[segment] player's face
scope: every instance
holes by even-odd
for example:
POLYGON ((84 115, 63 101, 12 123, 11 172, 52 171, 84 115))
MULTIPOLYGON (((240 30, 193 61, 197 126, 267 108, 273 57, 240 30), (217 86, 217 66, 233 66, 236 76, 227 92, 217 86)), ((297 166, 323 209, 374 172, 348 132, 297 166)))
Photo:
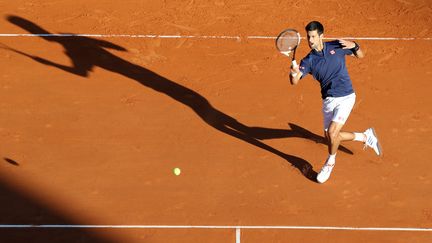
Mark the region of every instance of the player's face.
POLYGON ((317 31, 318 30, 312 30, 314 31, 309 31, 307 32, 308 44, 311 49, 319 49, 321 45, 323 36, 323 34, 319 35, 317 31))

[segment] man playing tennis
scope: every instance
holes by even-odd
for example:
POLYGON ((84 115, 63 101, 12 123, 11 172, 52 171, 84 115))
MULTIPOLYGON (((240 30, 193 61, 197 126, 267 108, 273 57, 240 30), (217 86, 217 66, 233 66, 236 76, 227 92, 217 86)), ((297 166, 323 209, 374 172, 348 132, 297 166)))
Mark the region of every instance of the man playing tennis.
POLYGON ((339 146, 342 141, 359 141, 364 142, 365 147, 371 147, 377 155, 382 156, 381 148, 373 128, 369 128, 364 133, 352 132, 346 132, 341 130, 347 120, 354 105, 356 96, 353 89, 351 80, 346 67, 345 54, 359 58, 363 58, 364 54, 357 43, 344 40, 339 40, 323 42, 324 32, 324 28, 322 24, 316 21, 311 21, 305 28, 307 33, 308 43, 311 50, 307 56, 302 59, 299 66, 291 66, 290 80, 292 85, 296 85, 300 79, 310 74, 320 83, 323 102, 323 110, 325 135, 328 141, 328 147, 329 155, 317 177, 318 183, 323 183, 328 180, 336 162, 335 157, 339 146))

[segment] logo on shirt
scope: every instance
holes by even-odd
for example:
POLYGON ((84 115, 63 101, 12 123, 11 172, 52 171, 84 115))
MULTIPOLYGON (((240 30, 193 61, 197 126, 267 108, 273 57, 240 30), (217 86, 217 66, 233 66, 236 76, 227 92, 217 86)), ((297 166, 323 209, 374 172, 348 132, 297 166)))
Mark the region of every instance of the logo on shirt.
POLYGON ((334 52, 336 51, 332 50, 330 52, 331 55, 334 55, 336 53, 334 52))

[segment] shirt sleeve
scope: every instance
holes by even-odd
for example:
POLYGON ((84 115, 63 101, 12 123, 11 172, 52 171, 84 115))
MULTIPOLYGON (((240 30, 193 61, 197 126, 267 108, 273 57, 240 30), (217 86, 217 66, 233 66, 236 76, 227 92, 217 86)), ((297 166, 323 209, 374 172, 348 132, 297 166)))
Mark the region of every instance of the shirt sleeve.
POLYGON ((350 55, 354 54, 352 50, 350 49, 342 49, 345 47, 341 45, 338 40, 336 40, 331 42, 330 43, 330 44, 335 45, 337 49, 343 50, 342 51, 344 55, 350 55))
POLYGON ((300 63, 300 67, 299 68, 300 70, 303 74, 301 78, 305 77, 306 75, 311 73, 311 66, 310 61, 308 57, 308 56, 304 58, 303 58, 300 63))
POLYGON ((350 55, 354 54, 352 50, 350 49, 341 49, 343 50, 345 55, 350 55))

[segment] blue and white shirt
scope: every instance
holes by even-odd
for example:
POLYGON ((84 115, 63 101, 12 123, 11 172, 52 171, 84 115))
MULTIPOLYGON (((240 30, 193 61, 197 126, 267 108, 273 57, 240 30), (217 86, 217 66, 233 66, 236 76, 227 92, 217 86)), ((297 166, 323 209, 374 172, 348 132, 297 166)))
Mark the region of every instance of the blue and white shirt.
POLYGON ((300 66, 300 70, 303 74, 301 78, 305 77, 307 74, 311 74, 320 84, 321 88, 321 94, 323 99, 330 97, 340 97, 352 94, 354 91, 352 86, 352 82, 347 71, 346 64, 345 55, 350 55, 354 53, 349 49, 344 49, 337 39, 336 41, 324 42, 323 50, 320 52, 313 50, 305 57, 301 61, 300 66))

